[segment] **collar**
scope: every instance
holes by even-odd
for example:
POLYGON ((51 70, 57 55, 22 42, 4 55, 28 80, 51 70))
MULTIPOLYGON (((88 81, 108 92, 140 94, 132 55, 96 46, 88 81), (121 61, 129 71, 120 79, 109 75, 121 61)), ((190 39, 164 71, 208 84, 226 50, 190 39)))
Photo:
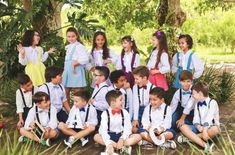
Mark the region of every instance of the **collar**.
POLYGON ((49 87, 53 88, 57 88, 55 89, 60 88, 59 84, 54 84, 51 82, 48 83, 49 87))
POLYGON ((106 81, 103 82, 99 84, 95 84, 97 85, 95 87, 99 89, 100 88, 104 86, 105 85, 107 85, 106 81))
POLYGON ((183 50, 182 52, 182 56, 189 56, 192 52, 191 48, 190 50, 189 50, 184 54, 183 50))
MULTIPOLYGON (((48 114, 49 110, 50 109, 42 109, 38 107, 38 113, 47 112, 48 114)), ((36 106, 35 107, 36 109, 36 106)))
POLYGON ((153 111, 158 110, 160 110, 164 108, 166 104, 164 103, 162 103, 159 107, 155 108, 152 107, 153 111))

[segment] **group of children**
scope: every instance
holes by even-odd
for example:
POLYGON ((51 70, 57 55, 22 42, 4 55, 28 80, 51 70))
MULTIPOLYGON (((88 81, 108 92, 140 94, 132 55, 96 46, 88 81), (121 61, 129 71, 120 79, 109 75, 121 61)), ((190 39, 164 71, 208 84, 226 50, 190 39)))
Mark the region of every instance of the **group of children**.
POLYGON ((49 67, 44 70, 42 62, 48 57, 48 53, 53 53, 55 49, 51 49, 44 53, 42 49, 39 45, 40 37, 38 32, 34 31, 34 35, 29 36, 26 32, 23 38, 22 45, 18 45, 20 64, 26 65, 25 74, 20 74, 18 78, 20 86, 16 93, 16 98, 17 112, 19 115, 19 120, 17 124, 21 134, 20 141, 26 141, 32 139, 49 146, 49 139, 57 137, 61 131, 69 137, 63 141, 69 148, 79 139, 83 147, 88 141, 89 135, 96 131, 98 132, 94 137, 94 141, 98 143, 106 146, 106 153, 112 154, 114 149, 131 154, 131 145, 140 144, 153 144, 161 147, 165 147, 175 149, 177 144, 174 141, 177 132, 181 131, 183 135, 176 138, 179 143, 191 141, 204 148, 206 152, 211 152, 213 147, 213 143, 210 145, 207 141, 215 136, 220 132, 219 125, 219 112, 217 102, 208 97, 208 87, 205 83, 199 82, 193 85, 193 80, 201 76, 204 68, 202 63, 198 57, 191 51, 193 43, 192 38, 188 35, 181 35, 179 38, 179 46, 182 51, 175 54, 171 63, 168 51, 166 36, 164 32, 159 30, 153 34, 153 44, 154 48, 150 55, 146 66, 140 66, 140 56, 134 39, 130 36, 126 36, 122 38, 122 43, 123 49, 120 56, 117 56, 108 48, 106 34, 102 31, 98 31, 94 33, 93 45, 89 55, 85 50, 85 48, 79 37, 79 35, 75 28, 69 28, 67 31, 67 41, 65 62, 63 70, 54 66, 49 67), (178 89, 175 93, 170 105, 165 104, 164 97, 168 89, 166 74, 170 72, 171 68, 176 77, 174 83, 174 87, 178 89), (35 128, 34 120, 37 120, 44 127, 46 131, 42 140, 37 140, 30 130, 35 128), (89 70, 93 75, 93 81, 92 86, 94 89, 92 95, 83 88, 87 86, 85 76, 85 70, 89 70), (109 64, 116 65, 116 69, 110 73, 109 64), (70 101, 74 101, 71 109, 70 101), (71 96, 71 89, 75 93, 71 96), (28 42, 27 46, 24 42, 28 42))

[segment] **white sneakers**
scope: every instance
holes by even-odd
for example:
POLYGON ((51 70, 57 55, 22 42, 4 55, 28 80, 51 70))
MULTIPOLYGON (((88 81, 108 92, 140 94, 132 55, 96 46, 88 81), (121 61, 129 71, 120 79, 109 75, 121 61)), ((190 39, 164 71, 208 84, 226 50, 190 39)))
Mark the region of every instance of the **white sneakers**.
POLYGON ((131 155, 132 147, 130 146, 123 146, 120 151, 121 154, 126 154, 131 155))
POLYGON ((186 137, 181 135, 180 136, 179 135, 177 139, 178 143, 183 144, 184 143, 188 143, 189 141, 190 140, 186 137))
MULTIPOLYGON (((67 141, 65 139, 64 141, 65 145, 66 145, 70 148, 72 148, 72 144, 77 140, 72 136, 70 136, 67 141)), ((81 138, 80 140, 82 144, 82 146, 84 146, 89 142, 88 138, 81 138)))
POLYGON ((166 141, 161 145, 159 146, 162 148, 167 148, 176 149, 176 147, 177 147, 175 142, 172 140, 168 140, 166 141))

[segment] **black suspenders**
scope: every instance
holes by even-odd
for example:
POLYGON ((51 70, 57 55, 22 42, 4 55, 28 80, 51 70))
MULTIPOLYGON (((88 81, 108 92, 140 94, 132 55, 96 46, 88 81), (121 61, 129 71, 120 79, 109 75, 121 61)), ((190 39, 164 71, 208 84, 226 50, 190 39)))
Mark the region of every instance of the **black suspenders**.
POLYGON ((109 87, 106 85, 105 85, 101 87, 95 94, 92 98, 93 99, 97 96, 101 89, 105 87, 109 87))
MULTIPOLYGON (((39 124, 41 124, 38 113, 38 106, 35 106, 36 114, 37 122, 38 120, 39 124)), ((49 121, 50 119, 50 107, 48 113, 49 121)))
MULTIPOLYGON (((88 119, 90 106, 89 104, 87 110, 85 120, 84 122, 86 123, 88 119)), ((72 125, 74 125, 74 128, 76 128, 77 122, 76 122, 72 125)), ((76 113, 75 115, 75 120, 77 120, 76 113)))
MULTIPOLYGON (((199 104, 197 102, 197 109, 199 114, 200 124, 201 126, 202 124, 201 119, 201 115, 199 109, 199 104)), ((208 104, 208 109, 210 109, 210 103, 212 100, 211 98, 208 104)), ((212 123, 215 124, 215 121, 213 117, 212 123)))
MULTIPOLYGON (((24 106, 27 107, 26 103, 23 92, 22 91, 20 87, 19 90, 21 94, 24 106)), ((32 87, 32 97, 34 94, 34 87, 32 87)), ((34 107, 33 106, 33 98, 32 100, 32 106, 30 108, 34 107)))
MULTIPOLYGON (((138 94, 139 106, 141 104, 140 95, 140 88, 141 87, 137 86, 137 90, 138 94)), ((149 91, 149 93, 152 89, 153 85, 152 83, 149 91)), ((144 91, 143 92, 144 94, 144 91)), ((142 95, 143 97, 143 94, 142 95)), ((143 98, 144 100, 144 97, 143 98)), ((142 101, 143 101, 143 100, 142 99, 142 101)))
MULTIPOLYGON (((49 97, 50 97, 50 95, 49 86, 45 83, 43 84, 46 86, 49 97)), ((59 84, 58 84, 61 90, 63 91, 63 89, 61 85, 59 84)))
MULTIPOLYGON (((108 118, 108 132, 110 132, 110 115, 108 109, 106 111, 108 118)), ((122 125, 124 129, 124 117, 123 110, 121 110, 122 121, 122 125)))
MULTIPOLYGON (((152 104, 151 106, 150 104, 149 111, 149 118, 150 124, 152 122, 151 115, 152 104)), ((168 105, 165 105, 164 111, 163 120, 164 120, 166 116, 167 110, 168 105)))

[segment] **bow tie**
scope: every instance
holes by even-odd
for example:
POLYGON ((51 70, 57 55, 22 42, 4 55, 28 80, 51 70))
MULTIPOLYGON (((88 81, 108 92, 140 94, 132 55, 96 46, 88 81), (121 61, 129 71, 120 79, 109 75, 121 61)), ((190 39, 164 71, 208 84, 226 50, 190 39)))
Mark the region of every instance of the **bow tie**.
POLYGON ((58 85, 54 85, 53 88, 58 89, 60 87, 58 85))
POLYGON ((182 95, 185 95, 190 94, 191 95, 192 94, 191 91, 184 91, 186 92, 182 91, 182 95))
POLYGON ((201 106, 205 105, 206 106, 207 105, 205 101, 201 102, 198 102, 198 105, 201 106))
POLYGON ((80 112, 85 112, 85 108, 80 108, 80 110, 79 108, 80 112))
POLYGON ((147 86, 145 85, 139 88, 147 89, 147 86))
POLYGON ((24 91, 23 92, 23 93, 27 93, 31 91, 26 90, 24 91))
POLYGON ((40 113, 44 112, 48 113, 50 111, 47 109, 38 109, 38 113, 40 113))
POLYGON ((121 110, 112 110, 112 114, 115 115, 116 114, 120 114, 121 112, 121 110))

